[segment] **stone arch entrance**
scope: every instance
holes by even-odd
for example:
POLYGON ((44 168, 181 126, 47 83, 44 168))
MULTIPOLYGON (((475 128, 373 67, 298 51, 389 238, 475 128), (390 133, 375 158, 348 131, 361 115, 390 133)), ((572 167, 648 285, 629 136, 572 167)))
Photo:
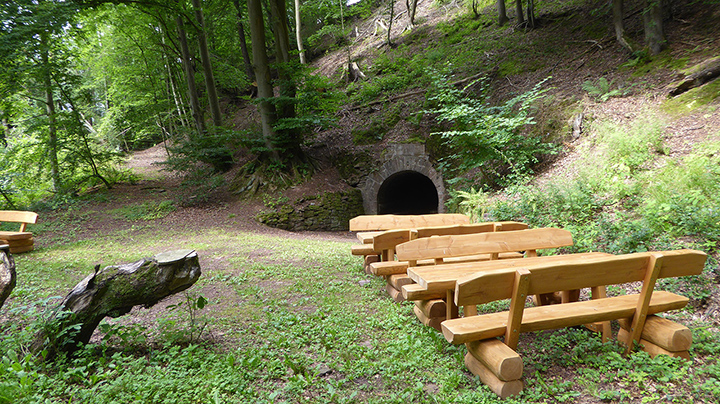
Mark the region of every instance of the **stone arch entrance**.
POLYGON ((420 144, 393 145, 389 148, 384 162, 377 171, 369 175, 361 186, 365 214, 417 214, 444 213, 445 190, 441 176, 433 167, 425 153, 424 146, 420 144))
POLYGON ((377 214, 420 214, 437 213, 439 200, 437 191, 432 181, 426 176, 415 171, 401 171, 391 175, 383 182, 378 190, 377 197, 377 214))

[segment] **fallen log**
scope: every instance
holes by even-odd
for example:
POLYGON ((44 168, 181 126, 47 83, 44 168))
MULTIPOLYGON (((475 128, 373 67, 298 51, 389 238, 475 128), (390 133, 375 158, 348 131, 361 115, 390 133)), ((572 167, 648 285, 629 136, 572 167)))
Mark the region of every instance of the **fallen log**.
POLYGON ((193 250, 177 250, 160 254, 148 259, 142 259, 134 263, 106 267, 100 271, 97 265, 94 273, 89 275, 74 287, 55 311, 48 322, 49 326, 37 333, 31 350, 36 353, 47 350, 45 357, 51 360, 58 351, 73 352, 82 344, 88 343, 94 331, 104 317, 116 318, 128 313, 135 306, 151 307, 166 297, 182 291, 193 285, 201 275, 197 253, 193 250))
POLYGON ((693 73, 686 75, 683 79, 678 82, 671 84, 668 93, 668 97, 673 97, 681 94, 689 90, 703 85, 715 79, 720 76, 720 57, 715 57, 704 62, 695 67, 693 73))
POLYGON ((0 245, 0 307, 1 309, 5 301, 9 296, 16 284, 16 277, 15 264, 11 254, 10 253, 9 245, 5 244, 0 245))

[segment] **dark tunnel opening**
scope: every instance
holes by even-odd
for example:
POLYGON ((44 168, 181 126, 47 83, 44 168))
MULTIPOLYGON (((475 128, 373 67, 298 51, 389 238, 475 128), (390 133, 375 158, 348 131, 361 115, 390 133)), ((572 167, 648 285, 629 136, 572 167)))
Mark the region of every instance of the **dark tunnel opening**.
POLYGON ((424 214, 437 213, 438 209, 439 199, 437 190, 433 182, 426 176, 414 171, 401 171, 390 176, 383 182, 378 191, 377 200, 378 205, 377 210, 378 214, 424 214))

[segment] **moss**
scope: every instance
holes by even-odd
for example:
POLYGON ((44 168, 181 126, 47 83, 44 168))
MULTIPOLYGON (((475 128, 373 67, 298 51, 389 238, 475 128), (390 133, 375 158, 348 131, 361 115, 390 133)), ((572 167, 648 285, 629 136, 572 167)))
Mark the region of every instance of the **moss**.
POLYGON ((356 188, 360 182, 371 170, 373 166, 373 160, 369 154, 365 152, 352 152, 345 150, 335 156, 336 160, 334 164, 343 180, 349 185, 356 188))
POLYGON ((364 213, 361 193, 357 188, 347 191, 309 196, 297 199, 291 203, 284 203, 269 211, 262 212, 257 216, 257 220, 269 226, 292 231, 322 230, 329 231, 346 231, 349 227, 349 220, 364 213))
POLYGON ((717 79, 702 86, 690 90, 678 96, 664 102, 662 107, 664 112, 674 116, 680 116, 691 113, 699 109, 708 105, 720 97, 720 80, 717 79))

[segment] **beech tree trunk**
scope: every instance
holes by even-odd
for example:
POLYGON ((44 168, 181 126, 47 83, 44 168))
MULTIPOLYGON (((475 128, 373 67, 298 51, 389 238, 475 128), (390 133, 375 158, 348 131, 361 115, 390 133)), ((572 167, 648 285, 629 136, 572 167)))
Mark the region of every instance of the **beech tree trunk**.
POLYGON ((133 263, 106 267, 100 271, 98 264, 94 273, 89 275, 74 287, 56 310, 54 317, 47 322, 53 326, 44 327, 35 337, 31 350, 36 353, 47 349, 46 359, 53 359, 58 352, 74 352, 82 344, 88 343, 94 331, 102 319, 108 316, 114 318, 127 314, 133 307, 141 305, 147 309, 169 296, 187 289, 197 281, 201 274, 197 253, 193 250, 178 250, 160 254, 150 259, 143 259, 133 263), (56 334, 51 334, 47 330, 55 330, 56 334))
POLYGON ((198 25, 198 41, 201 61, 203 66, 204 77, 213 123, 217 127, 222 126, 222 120, 216 86, 210 58, 209 50, 205 33, 205 24, 204 17, 201 6, 200 0, 192 0, 193 7, 198 25))
POLYGON ((507 16, 506 9, 505 0, 496 0, 498 15, 498 23, 501 27, 509 21, 509 19, 507 16))
POLYGON ((16 284, 16 277, 15 264, 11 254, 10 253, 8 245, 0 245, 0 307, 1 309, 5 301, 9 297, 16 284))
POLYGON ((524 17, 522 5, 522 0, 517 0, 515 1, 516 5, 516 12, 518 21, 518 25, 524 23, 524 17))
POLYGON ((188 88, 188 97, 197 133, 200 136, 205 133, 205 128, 203 114, 199 102, 199 98, 195 81, 195 71, 188 46, 186 33, 184 29, 183 17, 179 15, 176 19, 179 41, 181 50, 182 62, 188 88))
POLYGON ((243 22, 242 14, 240 5, 239 0, 233 0, 233 2, 237 11, 237 20, 238 32, 241 50, 245 67, 245 70, 249 80, 253 83, 255 80, 255 75, 253 71, 252 62, 249 55, 243 22))
POLYGON ((643 16, 645 36, 645 40, 651 54, 655 55, 661 52, 666 46, 663 26, 664 4, 664 0, 646 0, 646 8, 643 16))
POLYGON ((250 28, 252 48, 253 64, 258 92, 258 107, 261 117, 261 126, 265 145, 275 160, 279 160, 279 156, 273 144, 275 133, 273 126, 277 119, 276 111, 274 106, 270 101, 274 95, 271 80, 269 64, 265 44, 266 39, 265 34, 264 17, 262 11, 261 0, 247 0, 248 16, 250 28))
POLYGON ((306 61, 303 44, 301 33, 301 23, 300 0, 295 0, 294 4, 295 6, 295 23, 296 39, 299 53, 300 63, 302 64, 306 64, 306 61))
POLYGON ((52 183, 54 191, 58 192, 62 190, 62 184, 58 160, 58 148, 57 129, 55 104, 53 92, 49 51, 49 41, 47 32, 41 35, 42 49, 41 54, 43 73, 43 83, 46 100, 46 111, 48 118, 48 155, 50 163, 52 183))

